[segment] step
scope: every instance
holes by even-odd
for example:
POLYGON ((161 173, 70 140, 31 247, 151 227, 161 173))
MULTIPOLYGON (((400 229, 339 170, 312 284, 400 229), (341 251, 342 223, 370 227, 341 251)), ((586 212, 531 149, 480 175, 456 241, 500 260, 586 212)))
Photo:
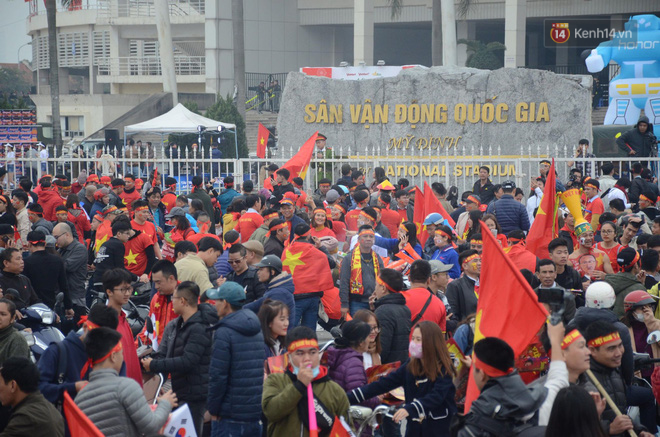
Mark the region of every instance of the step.
POLYGON ((256 152, 258 135, 258 125, 260 123, 267 127, 276 126, 278 114, 264 111, 260 114, 256 110, 251 110, 246 112, 246 135, 247 145, 250 152, 256 152))

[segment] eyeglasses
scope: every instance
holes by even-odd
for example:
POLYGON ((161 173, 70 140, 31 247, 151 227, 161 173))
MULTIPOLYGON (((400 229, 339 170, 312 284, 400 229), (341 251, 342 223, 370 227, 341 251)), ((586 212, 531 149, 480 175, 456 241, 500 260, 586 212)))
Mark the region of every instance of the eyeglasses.
POLYGON ((132 292, 132 287, 127 287, 123 288, 113 288, 113 292, 118 292, 124 294, 128 294, 132 292))
POLYGON ((374 333, 378 333, 380 332, 380 328, 377 326, 371 326, 371 332, 374 333))
POLYGON ((244 258, 245 260, 245 257, 241 257, 241 258, 234 260, 228 260, 228 263, 231 264, 239 264, 244 258))
POLYGON ((53 235, 53 236, 56 240, 60 238, 60 237, 64 235, 65 234, 61 234, 57 235, 53 235))

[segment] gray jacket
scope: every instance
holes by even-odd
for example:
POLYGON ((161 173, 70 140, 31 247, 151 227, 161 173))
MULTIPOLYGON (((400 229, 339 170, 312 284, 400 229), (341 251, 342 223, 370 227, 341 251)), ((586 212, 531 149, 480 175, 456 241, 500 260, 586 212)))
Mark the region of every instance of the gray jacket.
POLYGON ((70 298, 74 304, 81 306, 85 306, 85 282, 87 274, 87 262, 88 258, 87 249, 82 243, 74 239, 71 244, 58 250, 63 259, 65 264, 67 280, 69 288, 69 294, 70 298))
POLYGON ((143 434, 157 434, 164 425, 172 408, 171 404, 166 401, 159 401, 156 410, 152 412, 146 400, 142 389, 134 380, 124 377, 119 377, 117 372, 112 369, 101 369, 92 371, 89 384, 76 396, 75 401, 78 406, 100 430, 107 437, 139 437, 143 434))

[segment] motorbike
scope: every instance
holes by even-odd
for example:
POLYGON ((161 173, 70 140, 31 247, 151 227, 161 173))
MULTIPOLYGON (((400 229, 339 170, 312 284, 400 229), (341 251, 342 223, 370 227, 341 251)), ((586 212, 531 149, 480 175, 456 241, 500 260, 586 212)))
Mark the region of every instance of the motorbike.
POLYGON ((368 427, 372 430, 376 429, 378 427, 377 416, 385 416, 392 418, 398 406, 380 405, 373 409, 373 410, 367 407, 359 406, 350 406, 348 413, 350 420, 350 425, 355 436, 361 436, 363 431, 368 427))
POLYGON ((18 323, 26 328, 19 332, 25 337, 30 349, 32 359, 36 364, 51 343, 56 343, 61 342, 65 338, 61 331, 53 325, 57 322, 57 316, 55 312, 42 303, 37 303, 19 311, 24 316, 18 323))
POLYGON ((143 305, 149 306, 151 299, 151 294, 152 286, 150 282, 143 283, 138 281, 132 284, 133 292, 130 299, 134 304, 138 306, 143 305))

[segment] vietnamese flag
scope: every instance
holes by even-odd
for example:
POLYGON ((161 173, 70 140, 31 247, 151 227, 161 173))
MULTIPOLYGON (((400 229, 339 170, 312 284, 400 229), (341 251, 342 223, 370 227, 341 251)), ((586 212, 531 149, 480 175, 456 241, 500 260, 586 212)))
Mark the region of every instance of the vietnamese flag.
MULTIPOLYGON (((314 151, 316 139, 318 132, 317 131, 307 140, 295 155, 284 164, 281 168, 287 168, 290 172, 290 180, 296 177, 300 177, 304 179, 312 157, 314 151)), ((273 187, 270 180, 266 179, 264 182, 264 187, 272 191, 273 187)))
POLYGON ((257 152, 257 157, 264 159, 266 156, 266 149, 268 140, 270 135, 270 131, 266 127, 259 123, 258 128, 257 152))
POLYGON ((548 245, 550 241, 558 236, 558 221, 557 210, 558 206, 556 188, 556 179, 554 158, 548 173, 543 196, 533 223, 527 235, 526 244, 527 249, 541 259, 545 259, 549 258, 548 245))
MULTIPOLYGON (((486 225, 481 221, 483 242, 482 263, 474 338, 474 343, 485 337, 496 337, 505 341, 513 348, 515 358, 519 356, 534 338, 542 325, 546 320, 548 313, 538 301, 536 294, 510 259, 506 256, 497 240, 488 229, 486 225)), ((470 371, 464 412, 468 413, 471 403, 480 395, 470 371)))
POLYGON ((450 226, 453 228, 456 226, 455 222, 447 212, 442 205, 435 195, 432 189, 425 180, 424 184, 425 202, 425 209, 424 213, 426 217, 430 213, 436 212, 439 213, 448 221, 450 226))
POLYGON ((64 390, 64 400, 63 405, 65 418, 69 430, 69 434, 73 436, 105 437, 89 418, 80 410, 69 395, 68 391, 64 390))
POLYGON ((281 257, 283 266, 283 270, 291 274, 295 290, 295 294, 299 294, 329 290, 334 288, 331 270, 329 266, 327 258, 325 254, 319 250, 312 244, 293 240, 291 244, 286 247, 281 257))
POLYGON ((413 221, 415 223, 417 231, 417 239, 423 247, 428 237, 428 233, 425 228, 423 224, 424 220, 426 216, 425 211, 425 195, 419 187, 415 187, 415 199, 413 221))

